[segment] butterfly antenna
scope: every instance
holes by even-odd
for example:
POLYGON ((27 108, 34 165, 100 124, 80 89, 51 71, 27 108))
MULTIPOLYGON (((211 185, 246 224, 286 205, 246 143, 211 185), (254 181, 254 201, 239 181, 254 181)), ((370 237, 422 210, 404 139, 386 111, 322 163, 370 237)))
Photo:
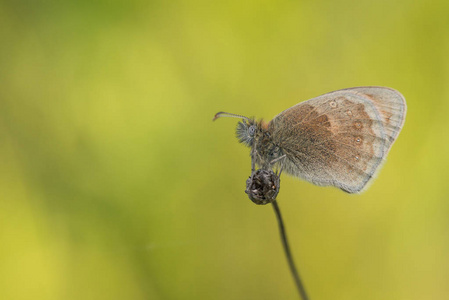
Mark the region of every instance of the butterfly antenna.
POLYGON ((213 121, 221 117, 228 117, 239 118, 244 119, 249 121, 250 119, 247 117, 240 115, 224 112, 219 112, 217 113, 216 113, 213 119, 213 121))

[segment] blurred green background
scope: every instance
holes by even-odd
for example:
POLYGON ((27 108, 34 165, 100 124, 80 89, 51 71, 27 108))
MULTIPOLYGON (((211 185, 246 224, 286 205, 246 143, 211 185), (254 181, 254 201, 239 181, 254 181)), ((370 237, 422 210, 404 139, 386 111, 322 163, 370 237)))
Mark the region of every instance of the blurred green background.
POLYGON ((375 183, 363 195, 349 195, 333 188, 321 188, 285 175, 278 200, 283 212, 295 259, 311 299, 447 299, 449 292, 449 138, 449 28, 449 1, 222 1, 0 1, 0 299, 298 299, 280 244, 276 219, 270 206, 255 206, 244 193, 245 181, 250 173, 249 151, 233 137, 237 119, 225 119, 212 123, 213 115, 220 110, 268 119, 299 102, 333 90, 362 85, 385 85, 400 90, 407 100, 408 113, 404 127, 375 183))

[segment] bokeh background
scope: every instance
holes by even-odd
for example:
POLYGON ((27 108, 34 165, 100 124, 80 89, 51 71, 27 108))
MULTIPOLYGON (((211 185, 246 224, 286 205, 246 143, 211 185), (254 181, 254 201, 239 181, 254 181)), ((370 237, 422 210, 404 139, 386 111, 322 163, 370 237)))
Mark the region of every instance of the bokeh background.
POLYGON ((448 299, 449 291, 449 117, 449 1, 366 1, 265 1, 28 1, 0 1, 0 299, 298 299, 282 250, 276 221, 271 206, 255 206, 244 193, 245 181, 250 173, 249 151, 234 139, 236 119, 211 120, 215 113, 220 110, 270 119, 279 112, 299 102, 336 89, 364 85, 390 86, 404 93, 409 107, 405 125, 374 185, 362 195, 348 195, 336 189, 318 187, 290 177, 283 177, 279 203, 282 208, 295 259, 311 299, 448 299))

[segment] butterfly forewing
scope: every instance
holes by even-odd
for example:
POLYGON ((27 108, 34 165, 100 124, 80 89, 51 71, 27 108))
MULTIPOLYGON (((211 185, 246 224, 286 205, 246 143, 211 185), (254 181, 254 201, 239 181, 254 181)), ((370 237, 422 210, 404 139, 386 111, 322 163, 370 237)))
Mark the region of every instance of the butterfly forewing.
POLYGON ((402 127, 405 113, 405 103, 401 94, 391 89, 379 87, 362 87, 335 91, 298 104, 282 112, 270 122, 269 127, 274 143, 278 144, 286 156, 284 167, 287 172, 318 185, 334 185, 350 193, 360 192, 374 175, 381 164, 402 127))

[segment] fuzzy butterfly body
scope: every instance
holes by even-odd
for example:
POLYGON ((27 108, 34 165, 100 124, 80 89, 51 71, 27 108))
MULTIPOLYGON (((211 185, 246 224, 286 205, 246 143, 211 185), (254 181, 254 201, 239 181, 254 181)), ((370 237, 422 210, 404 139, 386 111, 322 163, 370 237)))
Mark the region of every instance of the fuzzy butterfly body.
POLYGON ((335 186, 349 193, 357 193, 363 190, 374 176, 380 167, 403 126, 406 113, 406 106, 404 97, 394 89, 382 87, 357 87, 331 92, 298 104, 282 112, 268 123, 225 113, 217 113, 216 118, 223 114, 240 117, 244 120, 237 125, 237 138, 244 144, 252 148, 252 160, 263 169, 281 168, 290 174, 320 186, 335 186))

